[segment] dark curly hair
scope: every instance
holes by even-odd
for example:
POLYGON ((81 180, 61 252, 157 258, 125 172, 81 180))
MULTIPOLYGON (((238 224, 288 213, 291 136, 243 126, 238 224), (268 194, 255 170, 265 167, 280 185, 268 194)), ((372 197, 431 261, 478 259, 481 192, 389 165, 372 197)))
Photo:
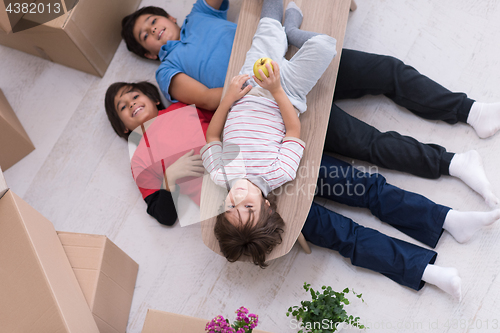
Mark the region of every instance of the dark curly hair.
POLYGON ((159 7, 151 6, 147 6, 139 9, 135 12, 123 18, 122 23, 122 28, 121 35, 125 42, 128 50, 139 56, 143 58, 150 59, 144 56, 148 51, 134 38, 133 32, 134 26, 137 20, 141 15, 148 14, 162 16, 170 19, 170 15, 163 9, 159 7))
POLYGON ((119 117, 114 104, 114 99, 121 88, 126 87, 131 88, 127 91, 140 91, 155 103, 159 103, 157 106, 159 111, 165 109, 165 108, 161 101, 160 94, 156 86, 146 81, 136 82, 138 83, 116 82, 109 86, 106 92, 104 104, 105 104, 105 109, 110 123, 117 135, 127 140, 130 134, 130 131, 125 134, 126 127, 119 117))
POLYGON ((229 262, 235 262, 243 255, 251 257, 254 264, 264 268, 269 265, 265 263, 266 259, 266 255, 270 253, 276 245, 281 243, 282 239, 281 235, 284 231, 285 224, 283 220, 276 210, 275 197, 271 195, 268 199, 270 203, 270 207, 265 207, 265 202, 266 198, 262 197, 262 203, 260 215, 255 223, 255 216, 251 210, 249 219, 245 224, 239 216, 239 226, 233 225, 226 217, 226 213, 219 214, 216 219, 214 230, 215 235, 219 243, 221 251, 229 262))

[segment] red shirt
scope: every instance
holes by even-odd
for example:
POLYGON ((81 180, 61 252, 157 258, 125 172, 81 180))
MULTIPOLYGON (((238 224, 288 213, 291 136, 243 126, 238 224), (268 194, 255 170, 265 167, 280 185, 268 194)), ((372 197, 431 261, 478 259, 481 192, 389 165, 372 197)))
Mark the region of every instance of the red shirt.
MULTIPOLYGON (((132 173, 141 193, 144 198, 161 189, 165 169, 188 152, 193 149, 195 155, 200 153, 200 149, 205 145, 206 141, 205 137, 208 126, 214 113, 206 110, 197 108, 179 102, 171 105, 166 109, 159 111, 158 115, 153 122, 147 129, 140 142, 131 160, 132 173)), ((199 206, 201 193, 202 177, 184 177, 176 181, 181 193, 188 195, 199 206)))

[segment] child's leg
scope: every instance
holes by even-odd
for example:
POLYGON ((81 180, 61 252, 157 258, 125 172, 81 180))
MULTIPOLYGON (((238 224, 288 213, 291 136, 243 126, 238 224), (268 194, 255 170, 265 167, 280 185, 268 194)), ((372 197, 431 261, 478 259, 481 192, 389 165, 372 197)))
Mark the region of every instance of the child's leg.
POLYGON ((385 179, 382 175, 365 173, 354 168, 349 164, 327 155, 323 155, 319 172, 317 186, 317 195, 333 201, 355 207, 369 208, 373 215, 411 237, 431 247, 435 247, 443 231, 443 225, 447 214, 450 208, 439 205, 418 194, 406 191, 386 183, 385 179))
POLYGON ((302 12, 298 6, 292 1, 287 7, 285 14, 285 20, 284 25, 287 36, 289 43, 297 47, 297 48, 301 48, 304 43, 308 40, 314 36, 318 35, 319 33, 301 30, 299 28, 302 22, 303 16, 302 12))
POLYGON ((481 138, 487 138, 495 134, 500 128, 500 103, 484 103, 474 102, 471 108, 467 119, 467 123, 473 127, 477 134, 481 138))
POLYGON ((283 0, 264 0, 261 12, 261 14, 260 18, 268 17, 276 20, 281 24, 283 16, 283 0))
POLYGON ((443 226, 443 228, 453 236, 457 242, 464 243, 471 239, 474 234, 483 227, 490 225, 500 219, 500 209, 499 209, 488 212, 463 212, 452 210, 450 210, 446 216, 443 226))
POLYGON ((461 300, 461 279, 458 274, 458 272, 455 268, 443 267, 437 266, 429 263, 425 269, 422 278, 422 280, 428 283, 435 285, 444 291, 453 296, 461 300))
POLYGON ((380 273, 400 284, 418 290, 422 288, 424 284, 422 277, 425 268, 430 264, 434 263, 437 253, 433 251, 390 237, 375 230, 361 226, 349 219, 313 202, 302 231, 306 239, 316 245, 337 251, 343 256, 351 259, 351 263, 356 266, 366 268, 380 273))
POLYGON ((499 199, 495 195, 491 184, 486 176, 481 157, 477 151, 472 150, 467 152, 455 154, 450 163, 449 168, 449 174, 462 180, 466 184, 482 196, 490 207, 498 207, 499 203, 499 199))
POLYGON ((378 174, 368 174, 357 170, 350 165, 333 157, 324 155, 322 161, 317 183, 318 195, 334 201, 356 207, 369 208, 371 212, 381 220, 392 225, 399 230, 415 239, 435 248, 443 229, 449 232, 458 242, 463 243, 469 240, 480 229, 495 222, 500 219, 500 209, 488 212, 459 212, 437 204, 418 194, 406 191, 386 183, 385 178, 378 174))
MULTIPOLYGON (((277 62, 281 66, 285 54, 288 48, 287 38, 281 23, 274 19, 268 17, 264 17, 260 21, 252 41, 252 45, 246 55, 245 62, 241 69, 239 74, 248 74, 252 77, 254 64, 259 58, 268 57, 277 62)), ((259 86, 252 79, 248 82, 254 86, 259 86)))
POLYGON ((306 96, 315 85, 328 67, 336 53, 336 40, 332 37, 323 34, 319 34, 307 40, 289 62, 285 60, 281 66, 281 82, 284 90, 294 106, 302 113, 307 109, 306 102, 306 96))

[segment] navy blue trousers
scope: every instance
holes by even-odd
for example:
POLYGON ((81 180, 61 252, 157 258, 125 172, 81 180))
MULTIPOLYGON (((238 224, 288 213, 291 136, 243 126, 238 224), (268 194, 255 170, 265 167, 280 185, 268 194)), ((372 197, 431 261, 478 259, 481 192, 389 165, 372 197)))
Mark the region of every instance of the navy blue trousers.
POLYGON ((393 131, 383 132, 349 115, 335 104, 337 100, 358 98, 367 95, 384 95, 417 115, 426 119, 441 120, 452 124, 466 121, 474 100, 468 98, 466 94, 452 92, 420 73, 412 67, 393 57, 373 54, 343 48, 340 62, 335 91, 325 143, 325 151, 365 161, 386 168, 410 173, 422 177, 434 179, 444 175, 449 175, 449 164, 454 155, 441 146, 434 144, 424 144, 412 138, 393 131))
MULTIPOLYGON (((442 227, 446 216, 450 208, 439 205, 418 194, 406 191, 386 183, 385 178, 378 174, 363 173, 350 165, 331 156, 323 155, 317 186, 317 196, 355 207, 368 208, 375 216, 413 238, 433 248, 435 247, 443 231, 442 227)), ((342 256, 350 258, 353 265, 369 269, 383 274, 398 283, 416 290, 422 289, 424 282, 420 280, 427 265, 434 262, 438 253, 404 241, 390 237, 375 230, 361 226, 350 219, 327 209, 320 205, 313 203, 302 231, 306 239, 316 245, 338 251, 342 256)))

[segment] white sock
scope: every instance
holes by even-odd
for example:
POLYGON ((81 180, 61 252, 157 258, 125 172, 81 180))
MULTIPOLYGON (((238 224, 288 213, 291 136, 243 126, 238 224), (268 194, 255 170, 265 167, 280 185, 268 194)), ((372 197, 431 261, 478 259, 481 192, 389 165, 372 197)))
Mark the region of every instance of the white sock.
POLYGON ((453 268, 436 266, 437 265, 428 264, 425 269, 421 280, 434 285, 452 296, 461 300, 461 278, 459 277, 457 269, 453 268))
POLYGON ((473 127, 479 137, 484 139, 489 137, 495 134, 500 128, 500 103, 484 103, 474 102, 471 108, 467 119, 467 123, 473 127))
POLYGON ((443 228, 451 234, 457 242, 464 243, 471 239, 474 234, 483 227, 490 225, 500 219, 500 209, 499 209, 487 212, 463 212, 451 210, 447 213, 443 226, 443 228))
POLYGON ((458 178, 483 197, 488 205, 493 208, 498 206, 500 201, 493 192, 492 187, 486 176, 483 166, 482 160, 478 152, 473 150, 463 153, 455 154, 450 163, 449 170, 450 175, 458 178))

